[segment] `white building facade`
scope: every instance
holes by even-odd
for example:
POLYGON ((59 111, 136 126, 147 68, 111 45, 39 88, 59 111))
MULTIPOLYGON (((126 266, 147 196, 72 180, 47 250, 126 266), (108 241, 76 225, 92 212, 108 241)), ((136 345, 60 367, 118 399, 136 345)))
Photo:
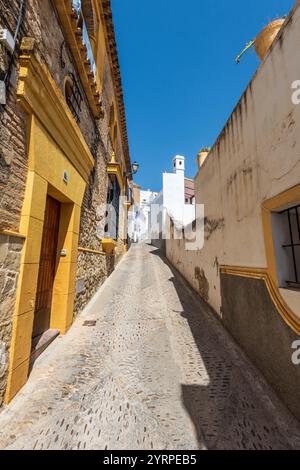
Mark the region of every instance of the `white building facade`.
POLYGON ((157 197, 158 193, 152 191, 149 189, 147 190, 140 190, 139 203, 135 203, 131 210, 129 214, 129 218, 130 236, 133 242, 136 243, 142 241, 151 239, 151 226, 150 222, 151 206, 153 200, 157 197))
POLYGON ((193 180, 185 178, 185 157, 177 155, 173 160, 173 173, 163 173, 163 186, 162 190, 152 202, 151 207, 151 237, 153 245, 163 249, 164 241, 169 235, 169 219, 172 219, 176 225, 183 227, 192 223, 195 219, 195 198, 191 196, 191 186, 193 180), (186 187, 189 186, 188 197, 186 187))

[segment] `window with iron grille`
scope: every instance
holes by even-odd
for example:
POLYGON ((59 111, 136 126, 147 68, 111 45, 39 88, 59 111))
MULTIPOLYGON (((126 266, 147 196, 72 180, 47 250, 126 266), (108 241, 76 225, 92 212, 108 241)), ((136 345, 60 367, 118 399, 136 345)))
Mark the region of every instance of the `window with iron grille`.
POLYGON ((67 77, 65 85, 65 95, 66 101, 70 110, 71 110, 72 114, 78 124, 80 121, 80 114, 81 110, 82 96, 79 87, 73 74, 71 74, 67 77))
POLYGON ((273 237, 274 239, 278 278, 280 287, 300 290, 300 205, 295 205, 277 213, 272 214, 273 237))
POLYGON ((107 223, 105 227, 105 238, 111 238, 114 240, 118 240, 119 230, 120 201, 121 191, 116 177, 109 177, 108 183, 107 206, 107 211, 106 215, 107 219, 107 223))
POLYGON ((290 278, 286 280, 287 284, 292 287, 300 288, 300 205, 291 208, 286 210, 281 213, 287 218, 288 229, 289 233, 289 238, 288 243, 283 244, 283 249, 287 251, 287 255, 290 260, 291 268, 292 266, 290 278))

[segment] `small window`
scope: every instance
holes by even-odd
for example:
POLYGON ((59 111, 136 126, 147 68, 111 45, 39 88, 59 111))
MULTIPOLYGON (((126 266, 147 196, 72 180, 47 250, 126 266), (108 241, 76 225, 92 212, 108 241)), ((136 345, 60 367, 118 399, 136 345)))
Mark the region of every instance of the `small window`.
POLYGON ((117 148, 117 124, 115 123, 114 127, 113 140, 114 149, 116 152, 117 148))
POLYGON ((108 189, 107 198, 108 210, 107 214, 108 222, 105 228, 105 238, 111 238, 117 241, 119 234, 119 221, 120 201, 121 191, 118 183, 117 178, 113 178, 109 177, 108 182, 108 189))
POLYGON ((69 76, 68 76, 65 82, 65 98, 68 106, 71 111, 71 112, 77 123, 81 122, 80 121, 80 114, 81 110, 82 96, 78 85, 73 75, 73 74, 69 76))
POLYGON ((110 108, 110 111, 109 126, 111 137, 113 138, 114 125, 115 119, 115 114, 113 102, 110 108))
POLYGON ((272 221, 273 235, 275 246, 275 251, 279 284, 279 287, 285 288, 300 289, 300 205, 297 205, 280 212, 272 213, 272 221))

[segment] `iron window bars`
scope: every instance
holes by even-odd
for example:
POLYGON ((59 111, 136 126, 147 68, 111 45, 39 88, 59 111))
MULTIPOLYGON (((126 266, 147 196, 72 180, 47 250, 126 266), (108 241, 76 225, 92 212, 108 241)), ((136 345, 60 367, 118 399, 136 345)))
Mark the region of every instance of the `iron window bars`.
POLYGON ((68 89, 66 92, 66 100, 69 107, 72 113, 72 114, 78 124, 80 121, 80 115, 82 99, 83 99, 79 87, 73 74, 71 73, 69 74, 70 80, 68 83, 68 89))
POLYGON ((116 241, 118 240, 119 228, 120 199, 121 195, 121 191, 116 177, 109 177, 108 182, 108 187, 107 202, 108 206, 106 216, 108 218, 108 222, 105 227, 105 238, 111 238, 116 241))
POLYGON ((290 243, 282 245, 283 249, 288 250, 291 256, 294 276, 294 280, 288 280, 286 281, 288 285, 295 288, 300 289, 300 205, 298 205, 280 212, 287 215, 289 232, 290 243), (297 233, 298 235, 298 242, 297 239, 297 233))

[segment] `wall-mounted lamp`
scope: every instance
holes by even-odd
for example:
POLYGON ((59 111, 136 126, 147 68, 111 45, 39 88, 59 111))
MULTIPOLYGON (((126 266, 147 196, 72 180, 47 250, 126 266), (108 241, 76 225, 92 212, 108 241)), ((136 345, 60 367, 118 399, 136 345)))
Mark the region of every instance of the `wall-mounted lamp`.
POLYGON ((129 177, 136 174, 138 172, 139 168, 139 164, 135 161, 132 165, 131 163, 131 172, 127 172, 126 175, 126 177, 129 177))
POLYGON ((139 164, 135 161, 131 166, 132 170, 132 174, 134 175, 138 172, 139 168, 139 164))

